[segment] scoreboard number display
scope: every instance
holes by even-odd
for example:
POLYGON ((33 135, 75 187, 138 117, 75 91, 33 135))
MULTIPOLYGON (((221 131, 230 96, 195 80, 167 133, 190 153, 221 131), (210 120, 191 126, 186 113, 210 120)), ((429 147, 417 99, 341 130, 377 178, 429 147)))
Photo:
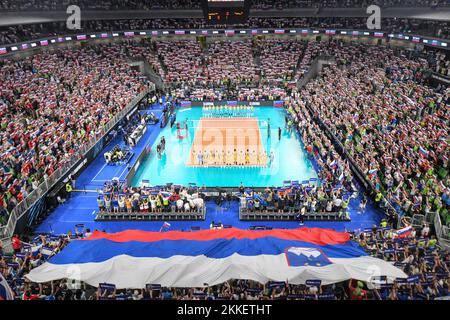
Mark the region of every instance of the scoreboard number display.
POLYGON ((205 18, 207 23, 212 24, 222 24, 220 25, 245 23, 248 19, 251 0, 203 0, 203 9, 205 18))

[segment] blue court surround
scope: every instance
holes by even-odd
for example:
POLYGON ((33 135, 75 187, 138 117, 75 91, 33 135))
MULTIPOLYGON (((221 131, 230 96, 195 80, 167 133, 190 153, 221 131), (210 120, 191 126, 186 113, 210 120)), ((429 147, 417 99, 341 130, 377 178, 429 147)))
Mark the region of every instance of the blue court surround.
MULTIPOLYGON (((52 233, 59 234, 74 231, 76 224, 83 224, 92 230, 103 230, 107 232, 117 232, 132 229, 151 231, 159 231, 163 223, 162 221, 153 222, 129 221, 94 222, 95 213, 98 209, 96 200, 97 193, 74 192, 65 204, 59 206, 36 228, 35 233, 52 233)), ((202 229, 208 229, 212 221, 221 222, 225 225, 231 225, 236 228, 247 229, 251 226, 263 225, 275 228, 299 228, 299 223, 292 221, 260 221, 239 221, 238 202, 224 203, 219 207, 212 201, 206 201, 207 212, 205 221, 170 221, 171 226, 169 230, 190 230, 192 226, 202 229)), ((109 180, 115 177, 123 179, 127 173, 127 165, 111 166, 106 166, 103 156, 104 152, 111 150, 116 145, 124 146, 122 136, 118 135, 80 175, 77 179, 75 189, 97 190, 101 188, 105 180, 109 180)), ((351 222, 305 222, 304 227, 316 227, 332 229, 339 231, 361 229, 378 225, 383 215, 380 211, 374 208, 373 203, 369 200, 364 213, 357 212, 362 195, 361 191, 350 200, 349 211, 351 222)), ((148 130, 133 150, 135 154, 131 160, 132 164, 147 145, 153 145, 162 131, 158 124, 154 125, 148 125, 148 130)), ((162 106, 157 103, 149 109, 143 112, 152 111, 159 118, 162 113, 162 106)))
MULTIPOLYGON (((191 167, 186 165, 196 135, 199 122, 203 115, 201 107, 181 108, 177 113, 177 120, 181 123, 187 119, 189 124, 188 136, 182 140, 178 139, 175 124, 171 129, 169 125, 162 130, 152 148, 154 151, 161 137, 165 136, 167 149, 159 160, 154 152, 143 160, 133 179, 132 186, 139 186, 142 180, 149 180, 151 185, 164 185, 168 183, 183 185, 194 183, 199 186, 204 185, 208 187, 234 187, 239 186, 241 182, 253 187, 282 186, 284 181, 289 180, 303 181, 312 178, 317 178, 317 174, 305 151, 299 135, 293 132, 289 133, 285 128, 285 120, 286 112, 284 108, 268 107, 256 107, 251 113, 251 118, 258 120, 262 144, 268 155, 274 153, 274 160, 266 167, 191 167), (277 136, 279 127, 282 131, 281 139, 277 136), (267 135, 270 126, 270 136, 267 135)), ((222 132, 216 133, 213 128, 212 135, 221 141, 226 139, 222 132)), ((221 126, 226 125, 226 118, 219 122, 221 126)))

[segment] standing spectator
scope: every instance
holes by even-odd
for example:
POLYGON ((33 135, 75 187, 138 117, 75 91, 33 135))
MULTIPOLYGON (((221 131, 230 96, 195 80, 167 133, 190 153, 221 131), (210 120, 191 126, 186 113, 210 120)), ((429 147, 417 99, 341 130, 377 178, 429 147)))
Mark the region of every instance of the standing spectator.
POLYGON ((22 242, 19 238, 17 234, 15 234, 12 238, 12 246, 15 253, 17 253, 21 251, 22 246, 22 242))
POLYGON ((367 291, 363 289, 364 285, 363 282, 359 281, 357 281, 356 286, 355 288, 352 284, 353 280, 350 280, 348 286, 349 289, 351 294, 351 300, 366 300, 367 298, 367 291))

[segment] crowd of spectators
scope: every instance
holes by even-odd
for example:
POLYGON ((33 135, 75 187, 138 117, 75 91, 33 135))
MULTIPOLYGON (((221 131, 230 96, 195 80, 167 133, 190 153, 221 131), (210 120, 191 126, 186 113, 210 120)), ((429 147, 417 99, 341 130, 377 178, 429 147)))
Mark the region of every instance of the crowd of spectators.
POLYGON ((179 83, 196 81, 202 79, 204 72, 204 59, 202 53, 202 49, 196 40, 184 39, 186 40, 170 41, 157 41, 156 45, 158 54, 165 70, 165 76, 164 80, 167 82, 174 82, 179 83))
POLYGON ((322 121, 330 128, 377 190, 376 200, 381 200, 382 193, 399 211, 411 215, 417 213, 440 212, 444 221, 448 221, 449 192, 448 163, 449 150, 448 145, 448 88, 439 93, 427 86, 421 84, 426 61, 420 59, 413 61, 388 49, 381 51, 376 48, 356 44, 346 45, 341 43, 335 49, 338 65, 325 70, 321 76, 307 84, 299 94, 302 106, 311 108, 322 121))
POLYGON ((450 54, 442 52, 436 52, 435 55, 435 67, 434 71, 440 74, 445 76, 450 77, 450 54))
POLYGON ((373 298, 379 300, 432 300, 441 297, 445 297, 449 295, 450 276, 449 270, 450 266, 450 256, 447 250, 440 248, 434 235, 432 235, 430 226, 425 223, 422 228, 414 229, 410 235, 404 238, 395 236, 394 230, 387 228, 388 229, 375 228, 354 234, 354 239, 372 256, 391 262, 397 267, 401 269, 409 276, 411 281, 397 281, 392 284, 388 284, 380 278, 381 283, 372 290, 373 298))
POLYGON ((110 212, 118 214, 127 212, 130 213, 137 213, 178 212, 188 212, 201 211, 204 207, 204 195, 201 188, 191 188, 174 185, 169 186, 156 186, 128 187, 127 185, 116 180, 105 182, 103 189, 97 200, 98 207, 100 212, 110 212))
POLYGON ((448 2, 444 0, 378 0, 371 1, 363 0, 327 0, 323 1, 307 0, 280 0, 276 1, 266 0, 252 0, 252 8, 257 9, 274 9, 297 8, 356 8, 367 7, 373 4, 386 8, 387 7, 431 7, 444 6, 448 5, 448 2))
MULTIPOLYGON (((246 97, 260 95, 261 90, 256 89, 253 94, 249 88, 271 84, 265 90, 266 96, 274 95, 279 87, 282 92, 286 83, 296 79, 297 64, 306 43, 295 40, 260 40, 254 45, 251 40, 241 41, 215 41, 207 44, 207 49, 201 50, 199 42, 187 40, 183 42, 158 42, 158 53, 161 57, 167 71, 165 79, 167 83, 172 83, 181 88, 201 87, 201 92, 206 93, 207 99, 216 94, 212 88, 209 93, 202 89, 206 87, 227 88, 226 93, 221 89, 217 94, 236 95, 241 101, 246 97), (179 52, 186 49, 186 55, 178 54, 173 58, 173 52, 179 52), (234 87, 241 84, 241 87, 234 87)), ((203 99, 203 94, 199 97, 194 88, 193 96, 203 99)))
POLYGON ((131 69, 123 60, 117 58, 116 52, 120 50, 119 46, 102 45, 78 49, 58 49, 47 51, 19 60, 0 60, 0 73, 2 77, 2 84, 0 88, 0 138, 2 142, 0 146, 0 208, 7 208, 9 212, 33 191, 59 167, 76 155, 81 146, 94 137, 113 116, 129 104, 137 95, 148 87, 147 80, 143 79, 140 73, 131 69))
POLYGON ((210 82, 218 84, 255 82, 258 81, 258 69, 253 59, 252 42, 251 40, 240 40, 238 41, 215 41, 208 44, 207 52, 205 56, 205 63, 206 67, 205 78, 206 82, 210 82))
MULTIPOLYGON (((46 23, 0 27, 0 44, 9 44, 51 36, 66 35, 93 32, 107 32, 127 30, 181 29, 194 29, 213 28, 217 29, 230 28, 292 28, 359 29, 367 29, 367 19, 358 17, 302 17, 284 18, 250 17, 246 23, 231 25, 210 25, 202 18, 169 18, 165 19, 95 20, 82 21, 81 30, 68 30, 65 22, 50 22, 46 23)), ((448 21, 427 20, 419 19, 381 18, 381 29, 386 32, 401 33, 409 33, 446 39, 450 39, 450 25, 448 21)))
POLYGON ((294 40, 290 41, 286 40, 270 39, 265 40, 256 40, 255 46, 260 60, 261 72, 261 77, 269 83, 278 83, 288 81, 294 81, 298 80, 297 76, 297 68, 302 57, 306 46, 306 41, 302 41, 294 40))
MULTIPOLYGON (((64 10, 70 5, 77 5, 84 10, 140 10, 181 9, 200 9, 202 4, 201 0, 171 0, 167 1, 161 0, 145 0, 141 1, 123 0, 91 1, 93 0, 64 0, 60 1, 54 0, 4 0, 0 5, 0 11, 51 11, 64 10)), ((298 8, 359 8, 368 6, 374 4, 384 7, 435 7, 448 5, 448 1, 442 0, 378 0, 372 1, 362 0, 328 0, 324 1, 310 0, 279 0, 275 1, 267 0, 252 0, 251 5, 252 9, 275 9, 298 8)))
POLYGON ((191 88, 187 85, 183 87, 174 88, 170 91, 172 96, 182 99, 190 99, 194 101, 228 100, 247 101, 267 100, 271 101, 284 99, 287 94, 286 88, 277 86, 265 85, 260 85, 256 87, 248 87, 232 84, 225 87, 221 86, 206 88, 191 88))
POLYGON ((179 89, 188 90, 194 90, 191 95, 198 98, 205 96, 209 98, 218 94, 236 95, 240 101, 248 97, 261 94, 257 89, 267 86, 265 96, 274 95, 274 90, 283 92, 288 83, 298 81, 297 67, 303 55, 306 45, 306 41, 283 39, 274 40, 252 39, 251 40, 227 41, 216 41, 208 42, 203 49, 200 43, 195 40, 171 41, 160 41, 156 43, 157 53, 165 69, 165 81, 174 85, 179 89), (196 87, 200 87, 203 94, 199 96, 195 90, 196 87), (226 87, 226 90, 222 90, 216 93, 214 89, 226 87), (209 87, 211 91, 204 91, 205 87, 209 87), (251 88, 255 88, 256 92, 251 92, 251 88))
POLYGON ((83 10, 146 10, 146 11, 163 9, 167 10, 178 9, 199 9, 201 6, 201 0, 143 0, 139 1, 127 0, 62 0, 5 0, 0 3, 0 11, 65 11, 69 5, 77 5, 83 10))
POLYGON ((252 212, 265 212, 272 211, 278 213, 289 212, 299 214, 299 218, 307 213, 321 213, 328 212, 339 213, 341 218, 348 217, 346 212, 350 201, 348 194, 344 188, 327 188, 326 184, 319 186, 314 184, 308 185, 300 185, 294 186, 290 186, 278 188, 272 188, 268 187, 263 191, 245 190, 240 196, 240 207, 252 212))

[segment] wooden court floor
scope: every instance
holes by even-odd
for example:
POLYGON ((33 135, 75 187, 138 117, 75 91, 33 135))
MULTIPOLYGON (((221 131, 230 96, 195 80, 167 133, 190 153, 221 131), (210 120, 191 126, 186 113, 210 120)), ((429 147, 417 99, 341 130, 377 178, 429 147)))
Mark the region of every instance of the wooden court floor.
POLYGON ((267 162, 267 155, 262 142, 261 134, 259 124, 257 118, 232 118, 228 119, 218 118, 202 118, 199 122, 195 135, 193 144, 186 164, 189 166, 203 167, 232 166, 266 166, 267 162))

